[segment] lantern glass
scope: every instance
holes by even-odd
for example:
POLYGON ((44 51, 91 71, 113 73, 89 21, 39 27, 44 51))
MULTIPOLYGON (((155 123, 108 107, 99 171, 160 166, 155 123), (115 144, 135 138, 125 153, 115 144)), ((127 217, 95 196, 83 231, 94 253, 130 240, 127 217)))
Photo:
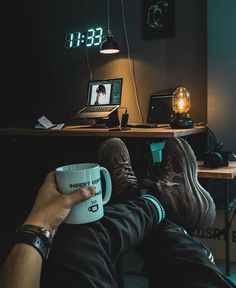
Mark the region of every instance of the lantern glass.
POLYGON ((190 109, 190 94, 188 90, 186 88, 182 87, 178 87, 173 94, 172 103, 173 111, 174 109, 175 113, 188 113, 188 112, 190 109))

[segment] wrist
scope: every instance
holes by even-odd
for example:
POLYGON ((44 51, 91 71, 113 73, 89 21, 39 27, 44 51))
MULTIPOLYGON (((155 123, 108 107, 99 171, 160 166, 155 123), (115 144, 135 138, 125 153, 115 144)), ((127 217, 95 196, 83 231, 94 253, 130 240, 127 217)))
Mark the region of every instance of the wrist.
POLYGON ((45 227, 42 227, 29 224, 23 224, 16 232, 15 243, 20 243, 27 244, 33 247, 39 252, 42 257, 43 260, 47 259, 50 249, 52 242, 52 235, 50 231, 45 227))
POLYGON ((47 221, 43 220, 45 219, 41 219, 38 217, 33 217, 29 216, 25 221, 23 224, 24 225, 31 225, 40 227, 44 227, 49 230, 53 237, 55 235, 57 228, 52 225, 47 221))

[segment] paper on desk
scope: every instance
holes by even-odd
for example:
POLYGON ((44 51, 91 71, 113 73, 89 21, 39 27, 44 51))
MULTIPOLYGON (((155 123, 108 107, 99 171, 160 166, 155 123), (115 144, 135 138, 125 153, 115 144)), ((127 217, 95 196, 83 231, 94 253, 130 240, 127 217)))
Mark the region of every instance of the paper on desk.
POLYGON ((47 129, 58 130, 63 128, 65 124, 66 123, 54 124, 48 119, 44 116, 43 116, 41 117, 37 120, 37 123, 34 128, 39 129, 47 129))
POLYGON ((65 123, 60 123, 62 124, 56 124, 53 128, 52 126, 51 130, 58 130, 62 129, 65 125, 65 123))

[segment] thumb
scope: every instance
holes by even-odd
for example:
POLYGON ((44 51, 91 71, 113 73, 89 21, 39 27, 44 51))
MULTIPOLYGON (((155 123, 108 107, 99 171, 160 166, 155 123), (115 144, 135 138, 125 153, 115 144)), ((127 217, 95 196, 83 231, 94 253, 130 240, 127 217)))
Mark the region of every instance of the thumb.
POLYGON ((69 196, 72 203, 72 205, 86 200, 93 196, 96 192, 95 188, 91 186, 87 187, 80 188, 69 194, 67 195, 69 196))

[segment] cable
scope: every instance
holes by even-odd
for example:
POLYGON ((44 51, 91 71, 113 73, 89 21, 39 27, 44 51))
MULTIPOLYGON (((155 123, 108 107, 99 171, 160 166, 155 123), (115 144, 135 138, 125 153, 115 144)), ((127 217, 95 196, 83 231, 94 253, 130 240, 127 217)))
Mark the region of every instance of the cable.
POLYGON ((223 148, 223 144, 222 142, 218 142, 218 141, 214 133, 204 121, 197 123, 193 126, 199 126, 204 125, 206 127, 207 131, 210 135, 213 140, 214 144, 214 149, 217 150, 217 151, 222 149, 223 148))
POLYGON ((110 30, 110 2, 111 1, 107 0, 107 15, 108 25, 107 23, 108 26, 108 30, 110 30))
POLYGON ((218 141, 213 131, 209 128, 207 124, 205 124, 206 127, 210 135, 212 136, 215 147, 215 150, 221 150, 223 147, 223 143, 218 142, 218 141))
MULTIPOLYGON (((83 46, 85 46, 85 50, 86 62, 88 69, 89 73, 89 77, 91 81, 93 78, 92 71, 89 59, 88 50, 86 44, 83 46)), ((85 9, 85 4, 83 0, 81 3, 81 8, 83 12, 85 9)))
POLYGON ((135 79, 134 70, 134 62, 132 58, 131 57, 130 52, 130 48, 128 39, 128 35, 127 31, 125 18, 124 11, 124 4, 123 0, 121 0, 122 12, 123 27, 124 27, 126 43, 127 47, 127 55, 129 66, 129 68, 133 85, 135 98, 138 111, 141 122, 142 124, 143 122, 143 117, 141 112, 140 107, 138 96, 137 87, 135 79))
POLYGON ((119 110, 121 107, 121 109, 125 109, 125 112, 123 113, 127 113, 128 110, 126 106, 119 106, 119 110))
POLYGON ((85 51, 86 57, 86 61, 89 72, 89 77, 91 81, 93 78, 92 73, 91 66, 89 61, 88 50, 85 44, 85 51))
POLYGON ((236 158, 236 154, 232 152, 231 151, 231 155, 232 155, 235 160, 236 158))

